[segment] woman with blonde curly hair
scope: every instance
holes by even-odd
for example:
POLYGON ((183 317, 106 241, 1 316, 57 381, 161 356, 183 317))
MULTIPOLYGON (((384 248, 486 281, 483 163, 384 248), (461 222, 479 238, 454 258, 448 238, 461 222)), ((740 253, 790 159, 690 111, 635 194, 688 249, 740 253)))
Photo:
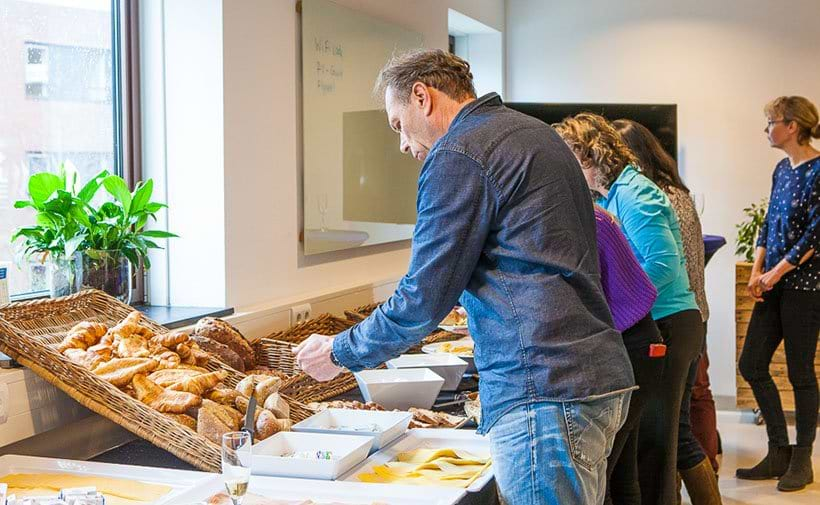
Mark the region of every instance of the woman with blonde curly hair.
MULTIPOLYGON (((679 223, 668 198, 660 188, 640 173, 635 156, 624 143, 619 134, 605 118, 592 113, 582 113, 558 123, 555 128, 575 154, 597 203, 616 216, 636 257, 659 293, 651 311, 667 346, 666 362, 659 393, 650 399, 641 420, 638 448, 639 477, 642 504, 676 504, 677 451, 679 440, 687 441, 694 438, 687 425, 679 425, 680 413, 687 375, 691 365, 698 357, 704 338, 701 316, 688 280, 679 223)), ((690 477, 694 490, 689 490, 693 505, 722 503, 715 478, 707 458, 702 454, 702 463, 692 469, 690 477)))
POLYGON ((756 301, 738 365, 740 373, 749 383, 766 424, 769 445, 766 457, 755 467, 737 469, 737 477, 750 480, 779 479, 777 489, 781 491, 798 491, 813 481, 811 454, 816 435, 818 412, 818 384, 815 373, 814 360, 820 327, 820 193, 820 152, 811 145, 811 138, 820 138, 820 127, 817 107, 805 98, 798 96, 781 96, 764 107, 767 120, 766 133, 771 146, 785 152, 787 156, 776 165, 767 215, 760 233, 748 289, 756 301), (790 447, 785 418, 778 391, 769 372, 772 357, 781 340, 784 344, 789 380, 794 389, 796 429, 796 445, 790 447))

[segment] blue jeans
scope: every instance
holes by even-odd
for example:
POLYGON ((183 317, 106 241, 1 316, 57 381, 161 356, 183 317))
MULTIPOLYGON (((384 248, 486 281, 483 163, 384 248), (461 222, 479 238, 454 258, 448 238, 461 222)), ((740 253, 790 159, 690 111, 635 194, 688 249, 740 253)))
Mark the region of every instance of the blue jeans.
POLYGON ((580 401, 556 402, 534 402, 520 405, 505 413, 490 430, 491 448, 495 475, 501 498, 508 505, 541 505, 545 504, 568 505, 590 505, 603 503, 606 486, 606 462, 616 434, 626 419, 632 391, 625 391, 580 401))

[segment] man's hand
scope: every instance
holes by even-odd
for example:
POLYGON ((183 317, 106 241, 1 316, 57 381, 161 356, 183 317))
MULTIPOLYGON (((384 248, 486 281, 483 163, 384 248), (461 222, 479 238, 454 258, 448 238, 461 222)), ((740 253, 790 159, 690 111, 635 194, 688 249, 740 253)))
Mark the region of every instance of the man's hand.
POLYGON ((316 334, 314 334, 297 346, 293 351, 296 356, 296 360, 298 365, 303 371, 316 380, 322 382, 331 380, 344 370, 331 362, 331 353, 334 337, 316 334))

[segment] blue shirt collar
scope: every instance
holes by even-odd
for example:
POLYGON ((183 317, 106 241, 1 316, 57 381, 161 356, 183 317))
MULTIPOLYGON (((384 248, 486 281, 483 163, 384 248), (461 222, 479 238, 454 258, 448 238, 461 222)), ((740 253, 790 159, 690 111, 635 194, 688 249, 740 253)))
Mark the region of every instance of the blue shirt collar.
POLYGON ((451 123, 449 128, 451 129, 466 117, 485 104, 502 105, 502 101, 499 95, 494 92, 490 92, 465 105, 456 116, 451 123))
POLYGON ((637 176, 641 175, 637 168, 629 163, 610 186, 607 196, 599 199, 598 203, 606 207, 617 191, 618 186, 625 185, 629 185, 637 176))

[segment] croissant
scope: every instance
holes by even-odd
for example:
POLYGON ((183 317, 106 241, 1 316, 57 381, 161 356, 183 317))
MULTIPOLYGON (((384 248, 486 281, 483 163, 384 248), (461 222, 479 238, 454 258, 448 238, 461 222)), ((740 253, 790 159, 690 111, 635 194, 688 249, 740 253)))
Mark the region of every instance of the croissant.
POLYGON ((196 365, 196 360, 189 346, 185 344, 178 344, 176 347, 176 351, 179 355, 182 363, 192 365, 196 365))
POLYGON ((187 378, 168 387, 169 390, 178 391, 183 391, 202 396, 207 391, 214 388, 216 385, 227 377, 227 372, 220 370, 187 378))
POLYGON ((108 361, 112 359, 113 349, 110 345, 97 344, 88 348, 88 352, 93 353, 100 357, 104 361, 108 361))
POLYGON ((205 351, 201 350, 196 344, 192 344, 191 349, 191 353, 195 363, 198 366, 206 366, 210 361, 210 354, 205 351))
POLYGON ((77 334, 69 333, 63 339, 58 346, 58 351, 62 353, 69 349, 74 349, 87 350, 88 345, 82 335, 77 334))
POLYGON ((182 362, 178 354, 172 351, 166 351, 159 355, 154 357, 160 362, 158 367, 160 370, 165 369, 174 369, 182 362))
POLYGON ((202 374, 198 371, 185 369, 164 369, 160 368, 149 375, 148 378, 163 388, 167 387, 184 380, 202 374))
POLYGON ((224 388, 213 388, 206 396, 208 399, 220 404, 229 406, 233 406, 236 404, 236 400, 241 394, 236 390, 224 388))
POLYGON ((151 355, 148 349, 148 342, 141 336, 132 334, 132 335, 121 337, 117 346, 116 351, 119 357, 123 358, 134 357, 147 357, 151 355))
POLYGON ((151 339, 164 347, 172 349, 179 344, 188 342, 190 338, 187 332, 181 331, 173 331, 168 333, 155 336, 151 339))
POLYGON ((102 358, 96 354, 79 348, 69 348, 62 352, 70 361, 83 367, 92 370, 103 362, 102 358))
POLYGON ((131 382, 135 375, 152 371, 156 368, 157 364, 155 360, 148 358, 115 358, 94 368, 93 373, 102 379, 118 387, 122 387, 131 382))
POLYGON ((142 374, 138 374, 133 377, 132 385, 134 388, 138 399, 152 408, 163 413, 172 413, 179 414, 183 413, 192 407, 199 405, 202 401, 202 398, 193 394, 185 392, 165 390, 142 374))
POLYGON ((91 346, 97 343, 102 336, 107 332, 107 328, 103 323, 85 321, 77 324, 69 330, 68 335, 72 334, 80 336, 85 342, 87 346, 91 346))

